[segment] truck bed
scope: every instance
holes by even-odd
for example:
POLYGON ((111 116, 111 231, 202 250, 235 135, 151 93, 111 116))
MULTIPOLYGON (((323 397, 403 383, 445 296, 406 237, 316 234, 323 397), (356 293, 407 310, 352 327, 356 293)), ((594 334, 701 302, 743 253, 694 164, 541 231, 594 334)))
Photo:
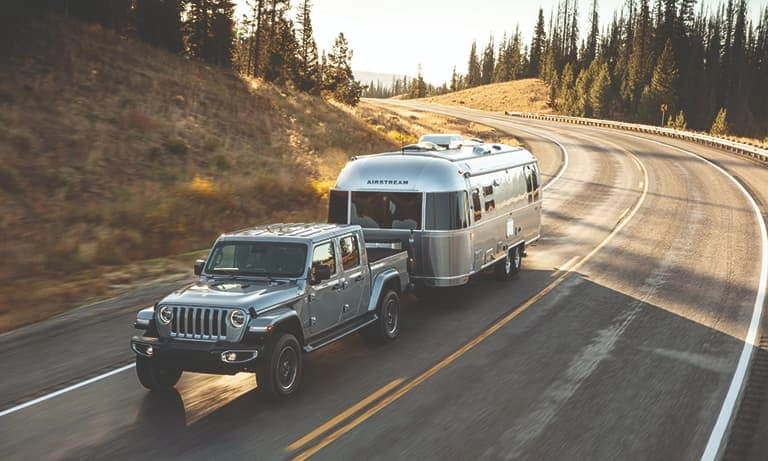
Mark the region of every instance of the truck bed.
POLYGON ((375 280, 377 276, 383 272, 394 269, 398 272, 400 281, 400 292, 404 292, 408 290, 410 281, 408 269, 408 254, 407 250, 390 248, 367 248, 368 262, 371 269, 371 280, 375 280))
POLYGON ((399 253, 407 251, 401 249, 389 248, 385 248, 367 248, 368 258, 369 263, 372 264, 386 257, 399 253))

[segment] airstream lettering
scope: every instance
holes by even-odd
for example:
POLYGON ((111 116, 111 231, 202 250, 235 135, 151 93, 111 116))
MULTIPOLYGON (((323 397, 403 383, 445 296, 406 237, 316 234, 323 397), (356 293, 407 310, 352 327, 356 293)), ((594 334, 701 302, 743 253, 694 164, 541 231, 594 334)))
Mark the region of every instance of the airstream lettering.
MULTIPOLYGON (((328 222, 358 224, 363 228, 367 245, 407 248, 412 259, 410 278, 422 287, 445 287, 465 284, 474 273, 493 268, 499 279, 507 279, 519 269, 525 247, 540 238, 542 193, 539 169, 535 156, 523 148, 500 144, 485 144, 474 139, 460 142, 453 139, 441 146, 429 141, 405 147, 400 151, 355 157, 343 168, 330 195, 328 222)), ((441 135, 432 135, 435 140, 441 135)))

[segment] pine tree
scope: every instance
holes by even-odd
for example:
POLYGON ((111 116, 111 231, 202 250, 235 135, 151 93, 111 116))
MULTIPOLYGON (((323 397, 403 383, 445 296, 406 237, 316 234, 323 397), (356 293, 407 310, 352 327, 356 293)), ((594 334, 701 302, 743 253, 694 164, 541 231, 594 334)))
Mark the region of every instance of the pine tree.
POLYGON ((476 43, 477 42, 473 41, 471 48, 468 65, 468 70, 466 79, 466 83, 467 87, 473 87, 477 86, 481 84, 481 67, 479 59, 477 55, 477 48, 476 43))
POLYGON ((427 87, 426 83, 423 78, 422 66, 419 63, 417 73, 417 77, 413 81, 409 95, 410 98, 423 98, 427 96, 427 87))
POLYGON ((488 43, 484 49, 481 68, 480 84, 484 85, 492 83, 493 77, 495 60, 494 53, 494 38, 491 36, 488 43))
POLYGON ((590 30, 586 41, 584 54, 583 55, 583 68, 589 66, 595 59, 597 55, 597 49, 599 30, 599 16, 597 8, 597 0, 593 0, 592 9, 590 16, 590 30))
POLYGON ((180 53, 183 49, 181 29, 181 5, 179 0, 134 0, 134 16, 136 32, 141 40, 174 53, 180 53))
POLYGON ((648 4, 648 0, 641 0, 640 9, 635 24, 627 74, 622 91, 622 96, 624 97, 630 112, 635 112, 644 87, 647 85, 650 79, 650 70, 652 63, 652 37, 650 10, 648 4))
POLYGON ((208 63, 225 67, 232 67, 232 52, 234 45, 234 22, 232 18, 234 11, 234 3, 230 0, 188 0, 186 19, 184 25, 187 47, 189 54, 208 63))
POLYGON ((327 60, 324 71, 324 88, 328 92, 338 101, 348 105, 354 106, 358 103, 362 93, 363 88, 354 78, 351 68, 351 64, 353 53, 343 33, 339 33, 330 52, 328 53, 327 60))
POLYGON ((313 34, 311 19, 311 9, 312 5, 310 0, 303 0, 298 10, 297 17, 298 65, 296 81, 297 86, 300 90, 312 93, 319 93, 321 81, 317 47, 313 34))
POLYGON ((534 35, 530 46, 529 71, 528 75, 531 77, 539 77, 541 74, 541 62, 546 40, 544 18, 543 13, 543 9, 539 7, 539 12, 537 22, 534 31, 534 35))
POLYGON ((674 118, 670 117, 667 126, 674 129, 683 131, 687 129, 687 123, 686 118, 684 113, 681 109, 674 118))
MULTIPOLYGON (((589 99, 593 117, 598 118, 606 118, 610 113, 610 109, 611 101, 614 97, 609 67, 605 61, 598 65, 596 76, 592 86, 589 91, 589 99)), ((598 62, 594 60, 593 64, 598 62)))
POLYGON ((284 84, 297 81, 301 65, 299 55, 299 45, 296 39, 293 22, 281 15, 276 18, 277 23, 273 26, 276 30, 272 34, 272 41, 268 49, 269 51, 265 65, 264 72, 264 79, 268 81, 284 84))
POLYGON ((720 109, 712 124, 710 129, 710 133, 714 136, 726 136, 731 133, 728 126, 727 117, 727 110, 724 108, 720 108, 720 109))
POLYGON ((677 85, 678 73, 672 48, 671 41, 668 41, 660 56, 654 69, 653 75, 650 84, 644 89, 640 104, 641 116, 643 121, 648 122, 653 122, 656 118, 656 114, 659 114, 659 109, 663 103, 669 108, 670 113, 678 105, 676 87, 677 85))

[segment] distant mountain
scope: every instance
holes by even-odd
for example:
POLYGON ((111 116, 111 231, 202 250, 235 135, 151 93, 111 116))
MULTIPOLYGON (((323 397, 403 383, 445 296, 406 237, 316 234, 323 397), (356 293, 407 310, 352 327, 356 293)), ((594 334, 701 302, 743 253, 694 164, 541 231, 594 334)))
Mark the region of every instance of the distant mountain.
MULTIPOLYGON (((393 79, 403 80, 403 75, 400 75, 388 73, 381 73, 362 71, 353 71, 355 80, 360 81, 364 86, 372 82, 374 83, 381 82, 383 86, 388 87, 392 86, 393 79)), ((406 75, 409 81, 413 79, 411 75, 406 75)))

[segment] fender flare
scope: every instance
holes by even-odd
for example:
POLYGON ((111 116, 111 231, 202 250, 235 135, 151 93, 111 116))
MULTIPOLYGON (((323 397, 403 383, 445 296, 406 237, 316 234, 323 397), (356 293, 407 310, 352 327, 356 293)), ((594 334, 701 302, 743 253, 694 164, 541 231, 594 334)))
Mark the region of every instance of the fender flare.
MULTIPOLYGON (((369 301, 368 312, 375 311, 378 305, 379 300, 383 293, 385 287, 391 280, 395 279, 399 280, 400 276, 399 272, 395 268, 390 268, 378 274, 373 281, 372 284, 371 296, 369 301)), ((400 291, 400 284, 398 281, 397 286, 397 290, 400 291)))

